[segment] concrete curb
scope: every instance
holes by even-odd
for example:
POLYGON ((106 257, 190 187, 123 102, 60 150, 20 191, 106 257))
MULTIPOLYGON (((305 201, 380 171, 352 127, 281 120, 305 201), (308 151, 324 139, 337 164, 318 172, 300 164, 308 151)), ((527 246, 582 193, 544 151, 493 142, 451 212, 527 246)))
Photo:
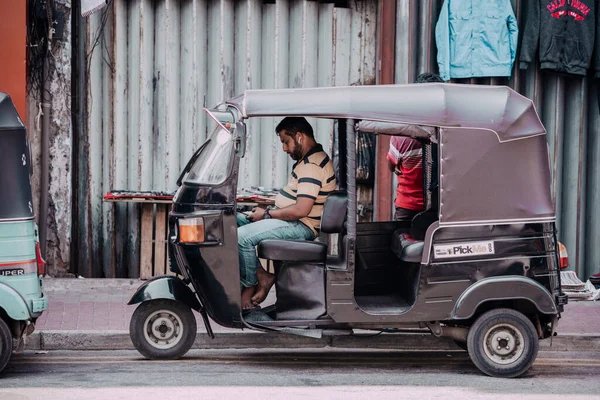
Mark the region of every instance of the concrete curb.
MULTIPOLYGON (((436 338, 431 335, 418 333, 410 334, 383 334, 375 336, 371 334, 360 334, 348 336, 326 336, 320 339, 309 338, 285 334, 241 331, 216 333, 214 340, 209 338, 205 332, 198 332, 193 348, 202 349, 292 348, 320 348, 324 347, 372 349, 392 349, 406 351, 426 350, 445 351, 461 350, 450 338, 436 338)), ((25 350, 134 350, 128 331, 85 331, 63 330, 47 330, 35 332, 26 339, 25 350)), ((600 352, 600 335, 571 334, 554 337, 550 346, 550 340, 544 340, 540 342, 540 351, 583 351, 600 352)))
POLYGON ((45 292, 56 292, 85 291, 97 289, 117 289, 134 291, 146 281, 135 279, 129 279, 85 278, 57 278, 45 277, 43 282, 45 292))
POLYGON ((550 340, 545 340, 540 342, 540 350, 545 351, 572 351, 595 352, 600 352, 600 335, 592 334, 564 334, 552 338, 552 345, 550 345, 550 340))

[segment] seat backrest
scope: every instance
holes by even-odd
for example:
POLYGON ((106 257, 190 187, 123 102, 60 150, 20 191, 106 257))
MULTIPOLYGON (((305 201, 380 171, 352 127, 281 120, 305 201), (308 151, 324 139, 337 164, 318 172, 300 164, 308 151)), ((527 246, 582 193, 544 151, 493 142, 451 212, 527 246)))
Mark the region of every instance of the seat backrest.
POLYGON ((347 204, 348 200, 346 191, 334 191, 327 196, 322 213, 321 226, 321 231, 325 233, 340 233, 343 229, 347 214, 347 204))
POLYGON ((428 142, 423 145, 423 166, 424 198, 424 202, 425 210, 439 210, 439 189, 438 166, 438 145, 432 142, 428 142))
POLYGON ((411 225, 411 236, 414 240, 421 241, 425 239, 426 232, 429 226, 439 219, 439 197, 438 156, 438 144, 427 142, 423 146, 423 159, 424 199, 425 210, 415 215, 412 220, 411 225))

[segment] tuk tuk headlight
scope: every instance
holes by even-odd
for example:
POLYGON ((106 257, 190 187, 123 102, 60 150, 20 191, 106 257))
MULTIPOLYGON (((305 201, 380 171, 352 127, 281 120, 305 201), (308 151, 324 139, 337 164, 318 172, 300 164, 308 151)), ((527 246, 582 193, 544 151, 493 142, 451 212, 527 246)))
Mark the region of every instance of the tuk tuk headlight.
POLYGON ((193 218, 179 219, 178 224, 178 235, 179 243, 188 244, 205 243, 205 229, 204 218, 200 217, 195 217, 193 218))

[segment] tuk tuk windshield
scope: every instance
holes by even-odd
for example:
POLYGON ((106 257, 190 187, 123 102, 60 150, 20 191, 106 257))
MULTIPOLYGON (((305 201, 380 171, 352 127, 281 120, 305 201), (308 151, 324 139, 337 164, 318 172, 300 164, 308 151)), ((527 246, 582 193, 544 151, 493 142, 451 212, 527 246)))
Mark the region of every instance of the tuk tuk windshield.
POLYGON ((215 185, 224 182, 229 174, 234 143, 232 133, 218 125, 210 137, 205 144, 203 149, 191 168, 190 171, 184 179, 186 183, 215 185))

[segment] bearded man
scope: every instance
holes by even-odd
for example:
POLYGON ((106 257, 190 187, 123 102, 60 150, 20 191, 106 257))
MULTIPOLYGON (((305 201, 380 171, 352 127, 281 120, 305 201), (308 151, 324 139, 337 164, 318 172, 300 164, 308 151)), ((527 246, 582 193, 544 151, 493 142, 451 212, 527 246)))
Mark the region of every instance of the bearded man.
POLYGON ((275 208, 269 209, 257 207, 247 216, 238 213, 238 237, 240 276, 242 291, 242 309, 253 308, 264 301, 275 281, 275 276, 262 268, 256 255, 255 246, 264 239, 305 240, 314 240, 318 234, 323 207, 327 195, 334 191, 337 184, 333 164, 329 157, 315 140, 312 127, 304 117, 286 117, 276 126, 276 132, 281 141, 284 150, 295 162, 288 183, 278 194, 275 200, 275 208))

